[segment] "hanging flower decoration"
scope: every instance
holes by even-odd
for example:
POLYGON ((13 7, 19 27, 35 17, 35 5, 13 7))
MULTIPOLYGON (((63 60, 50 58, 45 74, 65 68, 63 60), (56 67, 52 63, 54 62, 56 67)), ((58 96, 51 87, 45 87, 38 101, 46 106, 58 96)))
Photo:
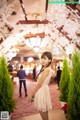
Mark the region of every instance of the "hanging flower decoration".
POLYGON ((40 33, 41 32, 45 32, 46 38, 48 38, 48 43, 47 49, 51 49, 55 47, 56 45, 63 48, 65 51, 68 44, 73 43, 80 47, 80 37, 78 33, 80 33, 79 31, 80 29, 80 24, 78 20, 80 19, 80 16, 79 16, 77 11, 67 6, 62 4, 56 5, 52 5, 50 11, 46 13, 27 13, 28 18, 35 20, 35 16, 37 20, 39 19, 41 21, 46 19, 50 22, 46 25, 41 25, 43 24, 37 25, 24 25, 16 24, 14 25, 10 24, 7 18, 14 12, 16 8, 15 9, 16 4, 16 0, 13 1, 15 2, 13 2, 7 6, 8 5, 3 5, 5 6, 1 7, 0 12, 1 13, 0 16, 0 40, 4 39, 3 40, 2 43, 0 42, 1 47, 0 50, 2 53, 3 54, 7 54, 8 51, 9 53, 9 49, 10 49, 15 45, 24 40, 24 37, 23 37, 26 33, 29 34, 30 32, 34 34, 38 32, 37 31, 40 33), (9 47, 6 47, 6 50, 4 50, 5 46, 8 45, 9 43, 9 47), (54 14, 55 13, 57 14, 54 14))

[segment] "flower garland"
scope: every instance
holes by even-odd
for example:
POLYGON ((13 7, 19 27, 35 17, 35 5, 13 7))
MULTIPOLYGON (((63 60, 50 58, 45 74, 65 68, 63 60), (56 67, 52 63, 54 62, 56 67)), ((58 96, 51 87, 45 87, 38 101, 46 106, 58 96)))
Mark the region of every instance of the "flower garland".
POLYGON ((0 13, 3 13, 1 14, 0 15, 0 40, 2 37, 4 41, 3 42, 1 45, 1 50, 0 48, 1 53, 5 54, 7 58, 7 53, 8 53, 10 48, 11 48, 15 45, 24 40, 24 38, 23 36, 27 33, 37 33, 37 31, 40 32, 45 32, 46 36, 46 40, 47 39, 49 40, 48 49, 52 49, 53 48, 57 45, 57 46, 61 46, 63 49, 67 47, 70 42, 76 44, 78 44, 80 47, 80 36, 78 36, 75 32, 80 30, 80 23, 78 21, 79 17, 76 11, 69 8, 64 5, 53 5, 51 9, 50 14, 49 11, 46 15, 44 14, 40 14, 39 17, 40 20, 46 19, 49 20, 49 24, 45 25, 38 25, 37 27, 34 25, 16 25, 12 26, 8 21, 7 19, 12 13, 15 9, 16 0, 15 1, 7 6, 8 5, 4 5, 0 10, 0 13), (9 47, 6 48, 6 50, 4 49, 6 44, 9 44, 9 47), (68 38, 68 36, 71 41, 67 40, 68 38), (10 30, 12 29, 13 29, 11 33, 10 30), (73 15, 72 17, 71 19, 71 15, 73 15), (65 32, 66 34, 66 35, 64 34, 65 32), (54 14, 55 13, 57 14, 54 14))

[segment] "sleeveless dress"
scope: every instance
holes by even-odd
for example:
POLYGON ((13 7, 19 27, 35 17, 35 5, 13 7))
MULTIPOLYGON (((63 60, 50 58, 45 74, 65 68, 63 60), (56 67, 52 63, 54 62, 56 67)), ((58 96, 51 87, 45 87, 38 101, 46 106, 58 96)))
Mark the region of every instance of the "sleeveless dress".
MULTIPOLYGON (((50 81, 51 76, 52 76, 53 71, 50 67, 46 68, 49 69, 50 73, 49 71, 49 74, 44 81, 42 85, 36 93, 35 95, 34 102, 34 106, 35 106, 37 110, 44 112, 45 112, 52 109, 51 99, 50 94, 49 86, 48 85, 50 81)), ((39 78, 40 78, 42 73, 39 75, 39 78)), ((39 79, 36 81, 38 82, 39 79)))

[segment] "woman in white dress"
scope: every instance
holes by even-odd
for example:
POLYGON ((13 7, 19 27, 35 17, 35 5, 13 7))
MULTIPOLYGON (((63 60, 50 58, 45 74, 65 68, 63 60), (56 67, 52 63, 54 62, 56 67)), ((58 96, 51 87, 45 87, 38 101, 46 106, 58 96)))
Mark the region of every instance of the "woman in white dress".
POLYGON ((39 110, 40 113, 43 120, 48 120, 48 111, 52 109, 52 107, 50 93, 48 84, 49 84, 51 77, 53 73, 53 71, 50 66, 51 64, 52 59, 52 55, 51 52, 47 52, 47 51, 43 53, 41 57, 41 62, 43 67, 42 68, 40 71, 40 72, 37 77, 37 82, 32 93, 30 97, 31 102, 32 101, 34 97, 34 104, 37 110, 39 110))

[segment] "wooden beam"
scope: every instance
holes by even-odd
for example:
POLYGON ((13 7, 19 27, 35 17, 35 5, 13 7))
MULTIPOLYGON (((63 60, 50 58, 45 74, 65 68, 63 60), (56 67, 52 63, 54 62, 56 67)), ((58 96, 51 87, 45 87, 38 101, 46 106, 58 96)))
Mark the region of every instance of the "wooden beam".
MULTIPOLYGON (((61 28, 57 28, 58 31, 59 29, 59 32, 63 34, 70 42, 73 42, 71 38, 68 37, 66 33, 64 33, 62 29, 63 29, 63 25, 61 28)), ((80 50, 80 45, 79 45, 76 43, 74 43, 79 50, 80 50)))
POLYGON ((27 17, 26 12, 24 7, 23 2, 22 0, 19 0, 20 2, 21 7, 24 15, 25 16, 25 20, 27 20, 27 17))
POLYGON ((30 33, 25 35, 24 37, 25 39, 33 37, 35 37, 39 36, 41 38, 45 37, 45 33, 43 32, 41 33, 35 33, 37 34, 30 33))
POLYGON ((65 6, 69 9, 69 7, 72 8, 73 10, 76 10, 77 9, 78 12, 77 13, 80 16, 80 5, 76 5, 76 4, 73 5, 73 4, 69 4, 65 6), (69 6, 69 7, 68 6, 69 6))
POLYGON ((48 0, 46 0, 45 11, 46 13, 48 9, 48 0))
POLYGON ((17 25, 20 24, 48 24, 49 22, 49 21, 45 19, 46 20, 39 21, 41 20, 21 20, 16 23, 17 25))
POLYGON ((76 47, 80 50, 80 46, 77 44, 76 43, 76 47))
POLYGON ((3 41, 3 38, 0 38, 0 45, 3 41))

